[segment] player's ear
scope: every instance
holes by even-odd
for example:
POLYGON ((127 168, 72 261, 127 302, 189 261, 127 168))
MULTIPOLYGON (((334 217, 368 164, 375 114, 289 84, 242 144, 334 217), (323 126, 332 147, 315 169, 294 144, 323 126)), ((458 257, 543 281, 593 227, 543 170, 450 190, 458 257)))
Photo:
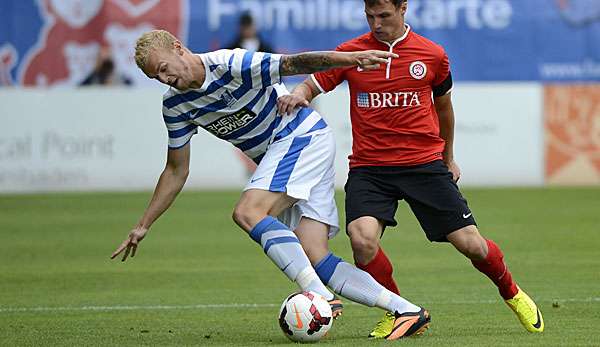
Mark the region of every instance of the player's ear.
POLYGON ((402 15, 404 16, 406 13, 407 9, 407 5, 408 1, 406 0, 404 0, 400 5, 400 10, 402 15))

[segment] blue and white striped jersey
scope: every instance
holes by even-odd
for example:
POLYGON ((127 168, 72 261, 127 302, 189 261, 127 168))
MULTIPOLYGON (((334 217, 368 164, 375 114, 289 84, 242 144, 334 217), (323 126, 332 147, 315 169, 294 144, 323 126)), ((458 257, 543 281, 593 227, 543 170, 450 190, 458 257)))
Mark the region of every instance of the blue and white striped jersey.
POLYGON ((174 149, 180 148, 187 144, 193 135, 197 133, 197 127, 201 127, 216 136, 233 144, 256 162, 260 162, 270 143, 291 135, 296 136, 327 127, 325 122, 318 113, 309 108, 301 108, 290 115, 280 117, 277 113, 276 101, 278 97, 289 93, 281 81, 279 70, 281 55, 247 51, 240 49, 233 50, 220 50, 199 55, 205 67, 206 73, 205 81, 199 89, 183 91, 171 87, 163 96, 163 117, 167 127, 169 136, 169 148, 174 149))

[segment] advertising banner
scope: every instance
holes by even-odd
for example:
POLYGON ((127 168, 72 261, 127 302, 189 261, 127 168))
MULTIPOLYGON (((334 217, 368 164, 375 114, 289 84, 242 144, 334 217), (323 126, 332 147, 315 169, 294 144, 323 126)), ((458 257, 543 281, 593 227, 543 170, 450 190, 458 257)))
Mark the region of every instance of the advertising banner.
MULTIPOLYGON (((101 190, 148 190, 154 187, 166 163, 167 143, 167 132, 161 116, 161 92, 150 89, 89 88, 78 90, 0 90, 0 104, 5 105, 0 116, 3 125, 0 129, 0 192, 78 191, 101 190)), ((191 173, 186 187, 197 187, 217 189, 243 186, 246 180, 244 164, 232 146, 201 130, 192 141, 191 173)))
MULTIPOLYGON (((0 89, 0 105, 4 105, 0 119, 3 125, 0 129, 0 192, 22 192, 87 190, 121 190, 152 189, 165 165, 167 146, 167 134, 161 115, 161 92, 153 89, 101 88, 88 88, 78 90, 0 89)), ((541 86, 535 84, 503 85, 474 84, 455 87, 454 93, 456 124, 455 156, 464 173, 460 183, 468 185, 539 185, 543 183, 543 155, 541 86)), ((200 129, 198 134, 192 138, 190 175, 186 187, 207 189, 232 188, 238 189, 244 186, 252 169, 233 146, 200 129)), ((339 189, 345 184, 352 141, 348 109, 348 92, 346 86, 340 86, 335 91, 316 98, 315 106, 333 129, 336 137, 336 185, 339 189)))
MULTIPOLYGON (((239 15, 247 11, 253 15, 261 36, 279 52, 285 53, 309 50, 331 50, 342 42, 368 31, 363 0, 4 0, 0 5, 0 85, 51 86, 75 86, 89 74, 102 47, 110 47, 117 71, 137 85, 152 85, 137 69, 133 61, 134 40, 143 32, 155 28, 168 29, 196 52, 216 49, 229 45, 237 36, 239 15)), ((408 0, 407 21, 415 31, 445 46, 451 60, 454 78, 458 81, 600 81, 600 0, 408 0)))
POLYGON ((600 86, 584 85, 565 86, 561 85, 545 86, 544 95, 545 102, 544 113, 545 143, 545 171, 547 183, 569 185, 578 184, 585 185, 600 184, 600 86))

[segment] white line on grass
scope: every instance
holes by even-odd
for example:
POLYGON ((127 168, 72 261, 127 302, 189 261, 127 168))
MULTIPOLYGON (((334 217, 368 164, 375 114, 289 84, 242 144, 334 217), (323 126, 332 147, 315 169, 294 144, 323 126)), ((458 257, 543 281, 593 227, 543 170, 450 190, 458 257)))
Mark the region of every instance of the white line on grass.
POLYGON ((216 309, 239 308, 254 308, 275 307, 280 305, 270 304, 237 304, 209 304, 187 305, 149 305, 145 306, 141 305, 127 306, 96 306, 64 307, 27 307, 5 308, 0 308, 0 313, 11 312, 23 312, 58 311, 119 311, 142 310, 174 310, 197 309, 216 309))
MULTIPOLYGON (((124 311, 147 310, 175 310, 204 309, 257 308, 264 308, 279 307, 279 304, 263 304, 253 303, 249 304, 239 303, 233 303, 231 304, 208 304, 186 305, 138 305, 116 306, 79 306, 57 307, 0 307, 0 313, 37 312, 79 311, 124 311)), ((494 304, 499 302, 499 300, 449 300, 441 302, 424 302, 425 305, 438 304, 494 304)), ((600 302, 600 297, 590 297, 588 298, 545 299, 537 300, 539 302, 555 302, 559 303, 572 302, 578 303, 593 302, 600 302)), ((354 303, 350 302, 346 304, 359 305, 354 303)))

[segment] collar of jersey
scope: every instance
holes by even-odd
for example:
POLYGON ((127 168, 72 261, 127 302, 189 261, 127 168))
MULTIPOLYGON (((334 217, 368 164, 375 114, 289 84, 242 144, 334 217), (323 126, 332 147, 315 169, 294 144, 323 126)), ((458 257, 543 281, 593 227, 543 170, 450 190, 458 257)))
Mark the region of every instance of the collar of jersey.
POLYGON ((196 91, 201 91, 201 92, 206 90, 210 82, 208 76, 210 72, 210 68, 207 62, 205 62, 204 55, 205 54, 197 54, 195 55, 199 56, 204 67, 205 71, 205 77, 203 83, 200 87, 201 88, 196 89, 196 91))
POLYGON ((392 50, 394 46, 400 42, 401 42, 407 38, 411 30, 411 28, 409 24, 405 22, 405 26, 406 30, 404 34, 393 42, 391 44, 385 41, 378 40, 372 33, 371 35, 375 40, 380 42, 386 45, 390 48, 390 52, 392 50))

